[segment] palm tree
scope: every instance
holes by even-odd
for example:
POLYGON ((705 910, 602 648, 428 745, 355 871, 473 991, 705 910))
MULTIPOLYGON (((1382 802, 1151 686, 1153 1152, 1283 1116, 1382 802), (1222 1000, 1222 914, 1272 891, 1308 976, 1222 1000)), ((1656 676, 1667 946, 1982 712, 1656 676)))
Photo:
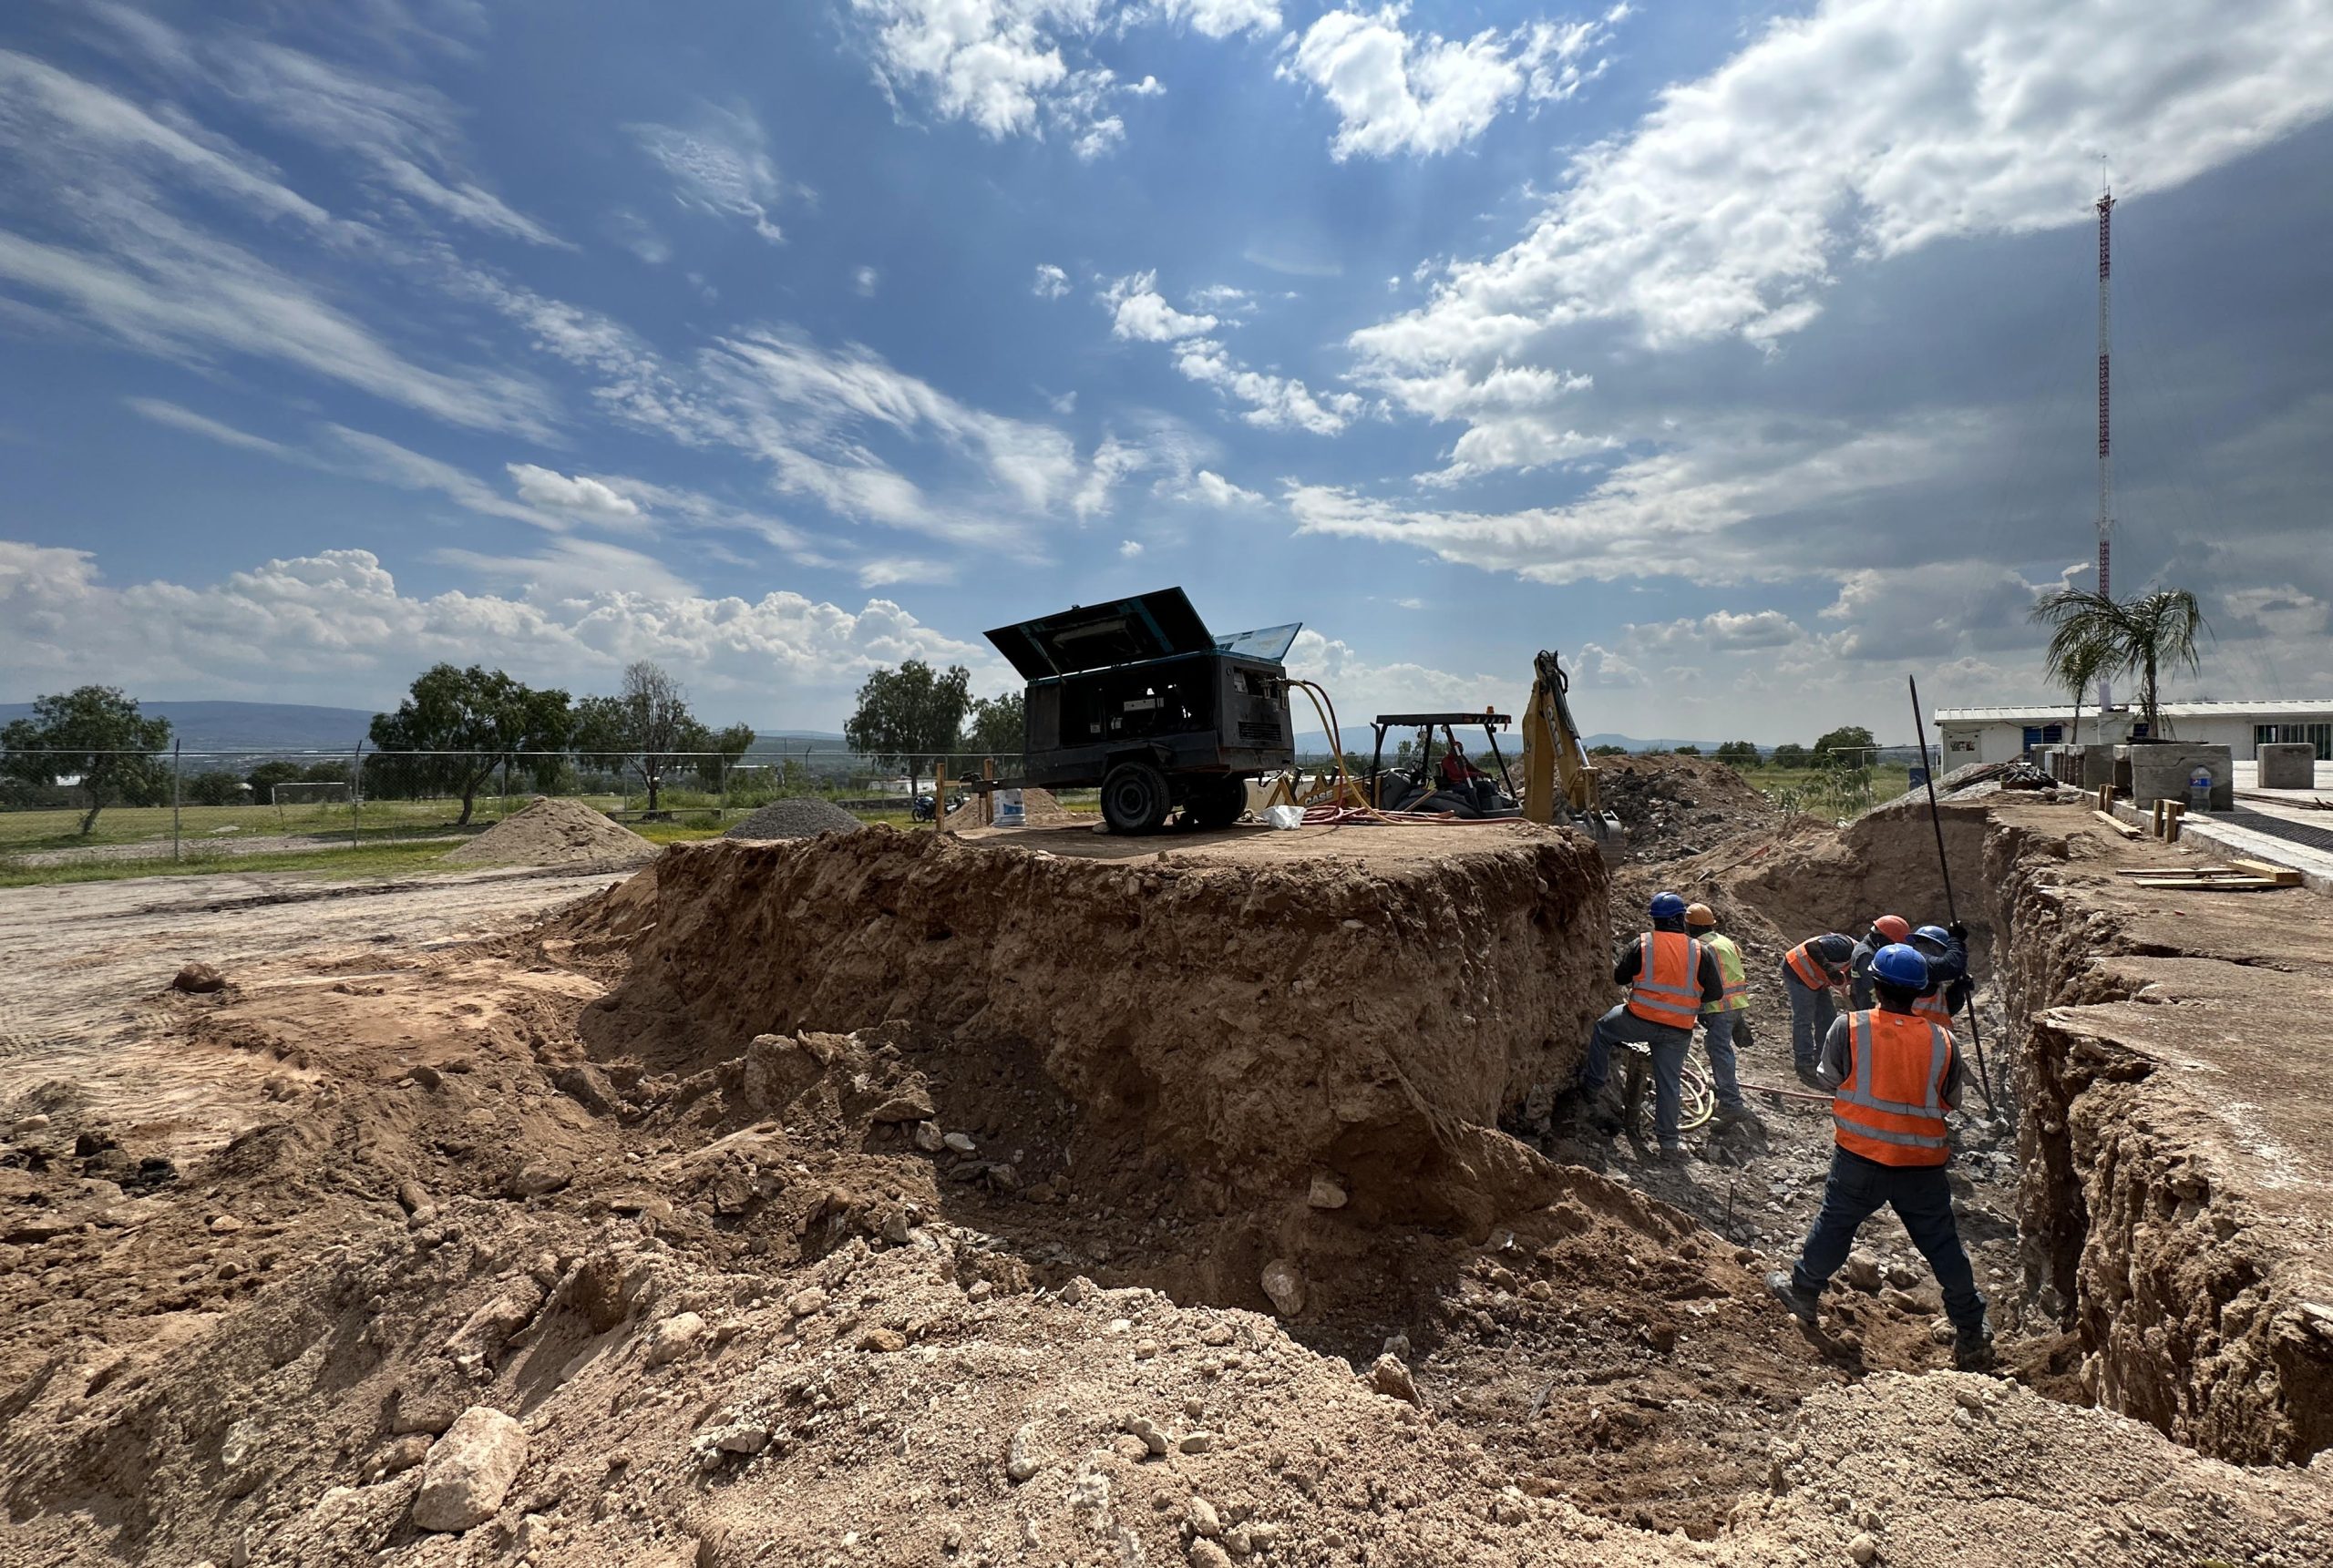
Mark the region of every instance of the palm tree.
POLYGON ((2087 692, 2099 676, 2105 661, 2104 649, 2099 645, 2085 643, 2071 651, 2062 668, 2052 665, 2052 671, 2069 689, 2073 700, 2074 713, 2070 743, 2077 746, 2081 743, 2079 733, 2081 710, 2087 692))
POLYGON ((2150 737, 2162 738, 2159 712, 2160 677, 2163 667, 2200 670, 2199 639, 2210 633, 2195 596, 2186 589, 2160 589, 2130 601, 2118 601, 2091 590, 2068 588, 2041 599, 2030 617, 2054 629, 2044 660, 2050 677, 2061 684, 2078 686, 2102 674, 2136 674, 2140 683, 2140 703, 2150 737))

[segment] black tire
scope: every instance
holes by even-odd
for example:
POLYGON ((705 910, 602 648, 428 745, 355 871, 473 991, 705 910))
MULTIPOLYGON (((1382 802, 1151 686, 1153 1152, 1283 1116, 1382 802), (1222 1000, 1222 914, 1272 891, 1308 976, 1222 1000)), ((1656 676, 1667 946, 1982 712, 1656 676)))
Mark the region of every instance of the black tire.
POLYGON ((1203 777, 1188 780, 1184 815, 1193 826, 1204 830, 1218 830, 1230 826, 1246 812, 1246 779, 1234 775, 1203 777))
POLYGON ((1100 804, 1105 823, 1112 832, 1136 835, 1153 832, 1163 823, 1173 803, 1166 778, 1157 768, 1146 763, 1130 761, 1113 767, 1106 774, 1100 790, 1100 804))

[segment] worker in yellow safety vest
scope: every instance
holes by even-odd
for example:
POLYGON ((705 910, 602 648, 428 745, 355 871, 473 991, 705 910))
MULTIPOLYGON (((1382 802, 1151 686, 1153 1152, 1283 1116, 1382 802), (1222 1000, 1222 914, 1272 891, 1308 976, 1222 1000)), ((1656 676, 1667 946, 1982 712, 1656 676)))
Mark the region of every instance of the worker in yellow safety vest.
POLYGON ((1723 990, 1717 1000, 1702 1002, 1700 1011, 1704 1050, 1711 1066, 1717 1104, 1711 1122, 1718 1131, 1740 1123, 1763 1132, 1763 1121, 1744 1103, 1737 1076, 1737 1044, 1750 1045, 1748 983, 1744 958, 1732 939, 1717 930, 1717 916, 1708 904, 1695 902, 1687 907, 1686 930, 1716 956, 1723 990))
POLYGON ((1620 1130, 1621 1113, 1607 1096, 1613 1049, 1628 1041, 1650 1046, 1655 1087, 1656 1129, 1663 1160, 1673 1162, 1683 1158, 1680 1132, 1682 1065, 1702 1006, 1723 997, 1723 983, 1715 951, 1690 936, 1685 927, 1687 902, 1674 892, 1661 892, 1650 902, 1652 928, 1620 946, 1613 970, 1615 983, 1628 988, 1628 998, 1600 1017, 1591 1036, 1575 1108, 1585 1105, 1590 1124, 1606 1136, 1620 1130))
POLYGON ((1948 1317, 1955 1327, 1954 1362, 1962 1370, 1981 1370, 1991 1362, 1991 1338, 1984 1300, 1958 1234, 1946 1170, 1950 1153, 1946 1112, 1958 1107, 1964 1072, 1951 1033, 1914 1011, 1915 1001, 1931 985, 1927 960, 1909 944, 1889 944, 1874 956, 1872 971, 1878 1007, 1837 1019, 1826 1037, 1817 1077, 1833 1094, 1835 1144, 1823 1204, 1793 1269, 1768 1275, 1767 1286, 1802 1322, 1815 1323, 1821 1292, 1849 1254, 1861 1224, 1882 1205, 1892 1207, 1938 1279, 1948 1317))

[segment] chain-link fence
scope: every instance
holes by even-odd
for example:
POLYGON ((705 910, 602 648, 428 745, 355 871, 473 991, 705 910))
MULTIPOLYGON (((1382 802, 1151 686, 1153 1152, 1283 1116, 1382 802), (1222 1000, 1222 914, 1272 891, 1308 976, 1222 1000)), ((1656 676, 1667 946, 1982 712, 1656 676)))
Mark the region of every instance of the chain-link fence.
POLYGON ((1021 759, 961 752, 889 757, 813 743, 735 753, 684 753, 619 759, 560 752, 411 752, 183 748, 157 753, 15 750, 0 753, 0 863, 26 869, 95 859, 184 861, 441 841, 449 847, 548 794, 580 800, 653 837, 683 837, 717 831, 746 814, 780 798, 821 797, 870 820, 910 820, 917 794, 930 795, 943 769, 953 795, 959 781, 1012 774, 1021 759))

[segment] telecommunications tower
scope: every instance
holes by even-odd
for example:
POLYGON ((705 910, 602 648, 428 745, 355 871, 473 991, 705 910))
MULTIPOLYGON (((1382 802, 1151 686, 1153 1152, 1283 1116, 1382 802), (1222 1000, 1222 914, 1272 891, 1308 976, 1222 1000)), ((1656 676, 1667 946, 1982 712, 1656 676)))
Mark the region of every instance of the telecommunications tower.
MULTIPOLYGON (((2115 201, 2109 188, 2095 203, 2098 219, 2098 417, 2097 593, 2111 600, 2111 546, 2112 492, 2111 428, 2111 216, 2115 201)), ((2099 705, 2102 714, 2112 704, 2110 682, 2102 676, 2099 685, 2099 705)))

